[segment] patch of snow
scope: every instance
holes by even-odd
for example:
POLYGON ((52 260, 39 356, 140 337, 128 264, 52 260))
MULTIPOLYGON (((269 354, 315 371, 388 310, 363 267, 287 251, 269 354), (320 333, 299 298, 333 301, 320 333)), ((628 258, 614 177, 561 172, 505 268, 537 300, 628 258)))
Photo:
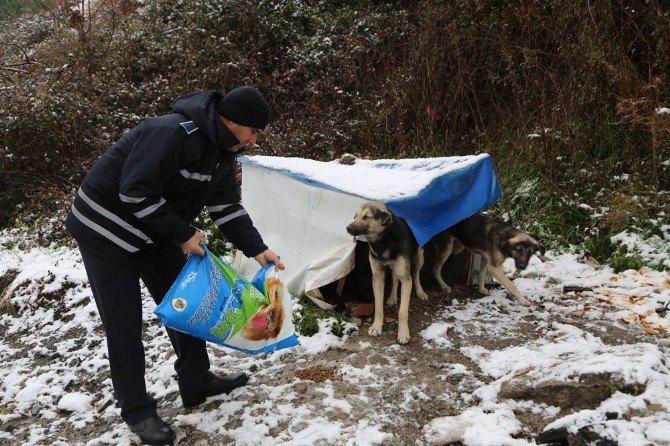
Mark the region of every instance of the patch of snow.
POLYGON ((538 179, 529 179, 531 180, 526 180, 516 189, 515 195, 520 196, 528 196, 534 192, 537 185, 539 181, 538 179))
POLYGON ((645 435, 648 440, 654 442, 661 444, 670 444, 670 421, 666 420, 661 420, 648 426, 645 431, 645 435))
POLYGON ((84 412, 88 411, 91 407, 93 398, 89 395, 81 393, 75 392, 73 393, 68 393, 62 396, 57 405, 58 409, 64 410, 72 412, 84 412))
POLYGON ((504 446, 529 445, 526 440, 512 438, 512 435, 521 431, 521 425, 510 409, 501 406, 496 408, 492 408, 485 410, 480 407, 471 408, 456 416, 435 418, 423 428, 427 442, 434 444, 445 444, 459 442, 471 446, 504 446))
POLYGON ((441 347, 447 347, 451 345, 451 341, 446 338, 445 336, 448 330, 453 327, 452 325, 447 323, 442 322, 438 322, 432 324, 428 327, 419 333, 422 338, 427 341, 431 341, 441 347))
POLYGON ((370 426, 368 420, 363 419, 359 421, 353 436, 346 441, 346 446, 366 446, 380 444, 384 444, 386 440, 392 439, 393 435, 382 431, 379 427, 374 425, 370 426))
POLYGON ((670 254, 670 248, 668 244, 670 241, 667 236, 662 239, 655 234, 645 239, 638 234, 626 230, 615 235, 610 238, 611 242, 615 244, 620 244, 626 247, 628 254, 638 254, 646 264, 662 266, 665 265, 670 254))
POLYGON ((663 355, 656 345, 648 344, 638 344, 618 346, 607 346, 597 337, 571 325, 554 323, 551 330, 542 339, 516 347, 512 347, 499 351, 489 351, 482 347, 462 347, 461 352, 476 362, 484 372, 495 378, 499 378, 522 371, 537 382, 550 381, 568 381, 581 374, 616 373, 628 382, 646 383, 650 378, 652 369, 663 366, 663 355))

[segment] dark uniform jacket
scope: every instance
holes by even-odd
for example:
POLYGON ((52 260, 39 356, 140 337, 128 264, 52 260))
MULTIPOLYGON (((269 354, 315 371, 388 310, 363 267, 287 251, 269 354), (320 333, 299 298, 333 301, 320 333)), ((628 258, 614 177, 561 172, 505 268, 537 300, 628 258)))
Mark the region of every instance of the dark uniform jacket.
POLYGON ((99 158, 86 176, 78 192, 66 221, 67 228, 77 239, 84 238, 90 244, 97 240, 114 243, 128 252, 136 252, 148 245, 170 241, 182 243, 192 237, 196 230, 190 226, 204 205, 215 223, 227 238, 247 256, 252 257, 264 251, 267 247, 241 204, 235 173, 236 153, 224 149, 240 143, 220 120, 214 106, 222 96, 215 91, 186 95, 175 101, 172 114, 147 119, 125 135, 99 158))

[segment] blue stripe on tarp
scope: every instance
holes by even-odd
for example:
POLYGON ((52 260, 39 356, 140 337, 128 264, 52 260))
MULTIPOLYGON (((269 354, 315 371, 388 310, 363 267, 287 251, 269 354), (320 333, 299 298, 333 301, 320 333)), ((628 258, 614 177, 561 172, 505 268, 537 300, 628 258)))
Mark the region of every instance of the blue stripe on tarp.
MULTIPOLYGON (((502 197, 491 156, 486 156, 475 163, 444 174, 436 178, 417 195, 384 202, 390 210, 407 221, 418 242, 422 246, 438 233, 472 215, 489 207, 502 197)), ((368 197, 341 190, 329 184, 307 178, 303 175, 284 169, 278 169, 258 164, 248 157, 241 157, 237 160, 242 164, 254 165, 278 172, 306 184, 355 196, 370 200, 368 197)), ((391 161, 387 164, 375 167, 392 169, 397 165, 391 161)))
POLYGON ((436 234, 449 227, 494 204, 502 195, 493 166, 491 157, 486 157, 476 163, 453 172, 448 172, 432 181, 419 195, 386 202, 387 207, 395 214, 404 218, 408 223, 420 245, 424 245, 436 234))

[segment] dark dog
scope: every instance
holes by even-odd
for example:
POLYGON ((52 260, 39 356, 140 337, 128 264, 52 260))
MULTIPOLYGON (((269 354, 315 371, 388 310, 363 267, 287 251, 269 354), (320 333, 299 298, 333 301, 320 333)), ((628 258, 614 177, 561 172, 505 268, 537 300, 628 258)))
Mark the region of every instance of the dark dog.
POLYGON ((373 336, 378 336, 382 331, 383 322, 384 288, 387 267, 392 273, 392 289, 388 304, 395 305, 397 301, 397 290, 399 281, 401 295, 398 319, 398 342, 402 344, 409 342, 410 338, 408 323, 408 312, 412 283, 418 297, 425 300, 428 296, 422 288, 419 277, 419 273, 423 264, 423 250, 418 244, 406 221, 400 217, 393 215, 383 203, 374 201, 365 203, 357 210, 352 223, 348 225, 346 229, 349 234, 356 236, 363 235, 367 238, 369 246, 369 258, 372 271, 372 280, 375 305, 374 322, 367 332, 373 336))
POLYGON ((480 255, 482 259, 478 275, 478 292, 488 295, 488 291, 484 285, 484 278, 488 270, 504 286, 517 302, 523 305, 531 305, 529 301, 522 296, 511 280, 507 278, 502 269, 502 264, 506 258, 513 258, 517 269, 522 270, 526 268, 532 255, 539 251, 544 255, 545 249, 535 240, 527 234, 501 221, 478 213, 458 223, 435 237, 445 247, 441 258, 450 255, 452 251, 456 253, 460 251, 456 243, 460 242, 469 251, 480 255), (449 235, 456 238, 449 243, 449 235))

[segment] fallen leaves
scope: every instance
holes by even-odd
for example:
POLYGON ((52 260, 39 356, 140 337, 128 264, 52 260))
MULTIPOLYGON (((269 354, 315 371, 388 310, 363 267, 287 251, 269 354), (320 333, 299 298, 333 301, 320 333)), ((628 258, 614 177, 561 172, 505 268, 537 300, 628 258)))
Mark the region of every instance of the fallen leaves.
POLYGON ((645 296, 629 296, 628 298, 631 303, 638 303, 645 299, 647 297, 645 296))
POLYGON ((649 334, 651 334, 657 336, 659 335, 659 332, 656 330, 650 327, 644 327, 643 330, 644 331, 649 334))

